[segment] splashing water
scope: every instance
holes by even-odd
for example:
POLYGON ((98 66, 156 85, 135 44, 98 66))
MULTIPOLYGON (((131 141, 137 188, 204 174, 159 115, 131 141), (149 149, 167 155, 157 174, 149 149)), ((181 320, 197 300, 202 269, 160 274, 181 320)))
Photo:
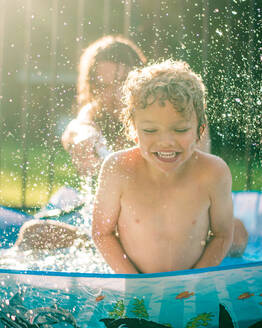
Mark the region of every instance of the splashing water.
POLYGON ((33 251, 32 250, 26 251, 22 251, 15 247, 0 250, 0 268, 3 269, 22 270, 45 271, 81 272, 96 273, 113 273, 109 266, 105 263, 102 257, 95 248, 94 246, 90 244, 86 247, 78 247, 79 240, 76 240, 73 246, 67 249, 47 251, 43 250, 33 251))
MULTIPOLYGON (((75 240, 72 246, 67 248, 51 250, 24 250, 17 246, 14 246, 8 249, 0 249, 0 268, 3 269, 22 270, 45 271, 81 272, 96 273, 114 273, 105 262, 93 243, 91 237, 91 218, 93 197, 89 181, 82 189, 82 195, 78 198, 82 201, 85 200, 85 206, 79 211, 79 215, 76 216, 72 215, 67 221, 67 223, 77 225, 81 235, 85 234, 87 237, 87 241, 82 239, 81 236, 75 240)), ((65 197, 65 193, 71 190, 65 188, 56 201, 58 206, 62 200, 62 203, 65 207, 70 200, 65 197)))

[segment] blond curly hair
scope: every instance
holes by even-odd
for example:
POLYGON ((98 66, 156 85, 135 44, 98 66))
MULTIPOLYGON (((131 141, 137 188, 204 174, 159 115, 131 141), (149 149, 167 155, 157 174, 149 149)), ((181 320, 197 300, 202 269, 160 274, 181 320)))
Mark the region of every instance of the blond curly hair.
POLYGON ((196 114, 198 122, 198 136, 200 139, 200 127, 206 125, 205 106, 205 95, 206 91, 201 76, 192 71, 187 63, 183 61, 175 61, 171 59, 153 63, 143 68, 138 68, 130 72, 123 86, 123 102, 125 105, 121 115, 121 119, 125 127, 127 138, 134 139, 134 126, 133 115, 135 110, 143 109, 157 101, 159 101, 160 106, 164 106, 165 101, 169 101, 173 105, 174 109, 186 115, 190 115, 194 111, 196 114))

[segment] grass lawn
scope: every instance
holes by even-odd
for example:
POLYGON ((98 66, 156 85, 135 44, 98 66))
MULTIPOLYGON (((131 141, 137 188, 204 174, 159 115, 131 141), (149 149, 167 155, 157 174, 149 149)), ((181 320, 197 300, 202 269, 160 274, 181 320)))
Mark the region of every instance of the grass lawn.
POLYGON ((46 204, 51 195, 62 186, 67 185, 76 188, 80 188, 80 179, 71 163, 70 157, 59 144, 53 152, 42 146, 37 146, 31 147, 27 150, 26 159, 27 164, 25 172, 23 171, 23 165, 24 160, 22 148, 11 142, 1 149, 0 180, 0 204, 12 207, 21 207, 22 203, 23 193, 25 196, 25 207, 40 207, 46 204), (23 172, 26 174, 26 187, 24 192, 22 180, 23 172), (52 181, 52 188, 50 191, 50 181, 52 181))
MULTIPOLYGON (((59 144, 53 152, 44 147, 39 145, 28 148, 26 162, 26 174, 27 178, 25 192, 25 207, 40 207, 46 204, 51 195, 62 186, 67 185, 76 188, 80 188, 80 179, 71 163, 70 158, 59 144), (52 190, 50 190, 50 179, 53 180, 53 185, 52 190)), ((22 207, 22 197, 23 193, 22 189, 23 163, 23 151, 15 142, 9 142, 2 145, 0 160, 0 204, 12 207, 22 207)), ((220 156, 226 160, 231 170, 233 181, 233 190, 246 190, 246 163, 244 158, 237 158, 230 154, 220 155, 220 156)), ((252 185, 251 190, 262 190, 262 177, 258 163, 254 163, 252 171, 252 185)))

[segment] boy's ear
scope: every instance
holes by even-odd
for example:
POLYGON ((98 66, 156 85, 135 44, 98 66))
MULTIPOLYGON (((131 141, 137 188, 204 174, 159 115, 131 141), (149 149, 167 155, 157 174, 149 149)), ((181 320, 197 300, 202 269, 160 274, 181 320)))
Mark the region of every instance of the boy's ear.
POLYGON ((134 127, 132 133, 132 138, 135 143, 138 144, 138 137, 137 132, 134 127))

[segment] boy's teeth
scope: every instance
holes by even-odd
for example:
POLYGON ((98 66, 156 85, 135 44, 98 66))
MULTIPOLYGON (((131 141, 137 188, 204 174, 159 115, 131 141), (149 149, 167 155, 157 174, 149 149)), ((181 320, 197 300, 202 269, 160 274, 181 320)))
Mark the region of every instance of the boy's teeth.
POLYGON ((176 152, 157 152, 158 156, 161 157, 167 158, 171 158, 176 156, 176 152))

